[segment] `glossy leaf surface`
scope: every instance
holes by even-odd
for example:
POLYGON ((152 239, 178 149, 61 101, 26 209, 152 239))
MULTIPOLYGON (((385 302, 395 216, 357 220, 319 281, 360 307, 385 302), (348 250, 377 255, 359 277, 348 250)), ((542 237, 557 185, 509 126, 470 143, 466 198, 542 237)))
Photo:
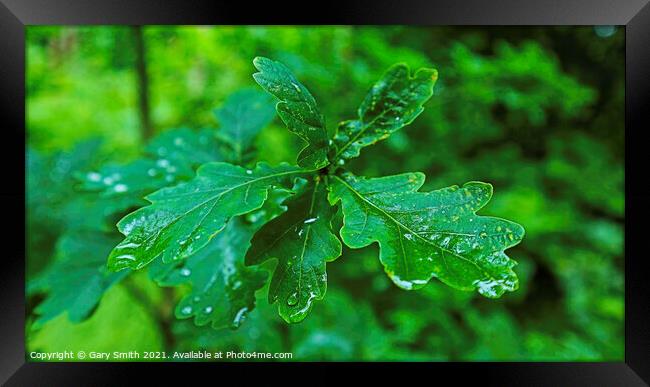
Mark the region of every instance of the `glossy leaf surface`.
POLYGON ((473 182, 429 192, 417 192, 424 182, 424 175, 420 173, 408 173, 398 175, 369 179, 356 177, 350 174, 343 177, 334 177, 329 198, 331 203, 343 202, 344 225, 340 233, 343 240, 349 247, 358 248, 377 242, 380 248, 380 259, 387 273, 396 285, 407 290, 421 288, 434 276, 450 286, 464 290, 477 289, 480 294, 493 298, 501 296, 505 291, 514 291, 518 285, 518 280, 512 269, 516 263, 506 256, 504 250, 517 244, 523 238, 524 230, 520 225, 503 219, 475 215, 492 197, 492 185, 485 183, 473 182))
POLYGON ((276 106, 278 114, 289 130, 307 142, 307 146, 300 151, 297 160, 298 165, 304 168, 316 169, 324 167, 328 164, 327 154, 329 145, 324 119, 318 108, 315 100, 308 90, 300 83, 286 66, 278 62, 262 57, 256 57, 253 62, 259 72, 252 75, 257 83, 268 92, 276 97, 279 101, 276 106))
POLYGON ((314 300, 320 300, 324 298, 327 287, 326 263, 332 261, 341 255, 341 243, 332 231, 331 222, 336 209, 328 205, 325 184, 319 180, 308 184, 303 191, 287 201, 288 208, 286 212, 263 226, 255 235, 246 256, 246 264, 251 265, 258 264, 276 257, 278 261, 269 290, 269 303, 277 302, 279 314, 288 322, 299 322, 305 318, 312 306, 314 300))
POLYGON ((333 157, 334 161, 353 158, 359 156, 361 148, 368 146, 387 138, 394 132, 411 123, 423 110, 423 105, 432 95, 435 82, 437 78, 437 71, 433 69, 421 68, 411 78, 409 68, 404 64, 397 64, 390 68, 379 81, 375 83, 365 98, 358 110, 358 118, 340 123, 334 138, 335 150, 333 157))
POLYGON ((129 268, 139 269, 161 255, 165 262, 187 257, 205 246, 214 235, 223 229, 227 221, 231 217, 248 213, 262 206, 268 195, 268 191, 274 186, 291 187, 293 179, 306 172, 298 168, 284 163, 274 167, 264 163, 258 163, 255 169, 250 170, 227 163, 219 162, 205 164, 198 169, 196 177, 191 181, 157 191, 146 197, 152 204, 128 215, 118 223, 118 229, 125 235, 125 239, 111 252, 108 261, 109 267, 114 270, 129 268))

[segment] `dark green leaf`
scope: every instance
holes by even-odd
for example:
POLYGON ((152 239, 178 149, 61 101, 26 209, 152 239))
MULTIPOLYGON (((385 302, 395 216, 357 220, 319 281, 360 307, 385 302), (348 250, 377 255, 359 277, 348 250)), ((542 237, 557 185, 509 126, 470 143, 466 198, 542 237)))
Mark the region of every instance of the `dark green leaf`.
POLYGON ((118 239, 109 234, 98 232, 83 232, 75 231, 63 235, 58 241, 55 260, 45 271, 28 283, 28 294, 47 292, 45 300, 36 307, 35 311, 39 316, 35 323, 39 325, 63 313, 67 311, 70 321, 79 322, 87 318, 94 309, 106 290, 126 276, 128 271, 117 273, 110 273, 106 270, 105 261, 107 255, 118 239))
POLYGON ((267 278, 266 271, 244 267, 244 256, 255 228, 238 218, 233 218, 228 222, 227 226, 210 241, 207 246, 178 265, 162 264, 169 269, 158 275, 156 279, 159 284, 165 286, 176 286, 187 283, 191 284, 192 290, 177 305, 175 314, 179 318, 189 318, 193 316, 196 325, 201 326, 209 324, 214 328, 232 327, 236 329, 255 306, 255 291, 264 286, 267 278))
POLYGON ((332 160, 335 161, 357 157, 363 147, 368 146, 387 138, 394 132, 411 123, 423 110, 422 106, 432 95, 435 82, 437 78, 437 71, 433 69, 421 68, 411 78, 408 66, 404 64, 397 64, 390 68, 382 78, 375 84, 367 95, 358 110, 358 119, 346 121, 340 123, 333 141, 336 148, 332 160))
POLYGON ((128 215, 118 223, 118 228, 126 237, 111 253, 108 259, 108 266, 114 270, 129 268, 140 269, 161 255, 165 262, 187 257, 206 245, 215 234, 222 230, 230 217, 245 214, 261 207, 266 199, 269 191, 273 186, 290 187, 294 178, 307 173, 301 169, 284 163, 274 168, 265 163, 260 163, 252 170, 222 162, 204 164, 198 169, 196 177, 191 181, 157 191, 146 197, 152 204, 128 215))
POLYGON ((417 192, 424 182, 424 175, 420 173, 408 173, 371 179, 360 178, 350 175, 333 178, 329 199, 332 204, 342 201, 345 224, 340 233, 344 243, 353 248, 361 248, 377 241, 380 247, 380 259, 391 279, 400 287, 408 290, 422 287, 434 276, 450 286, 464 290, 478 289, 479 293, 487 297, 499 297, 506 291, 514 291, 518 285, 518 280, 512 269, 516 263, 507 257, 504 250, 517 244, 523 238, 524 230, 520 225, 503 219, 475 215, 477 211, 489 201, 492 195, 492 185, 475 181, 467 183, 461 188, 454 186, 430 192, 417 192))
POLYGON ((328 164, 327 154, 329 145, 324 120, 313 97, 309 92, 294 76, 287 67, 282 64, 263 57, 256 57, 253 62, 259 72, 252 75, 257 83, 268 92, 280 100, 276 106, 278 114, 289 130, 307 142, 307 146, 299 153, 297 160, 298 165, 304 168, 316 169, 324 167, 328 164))
POLYGON ((279 301, 278 312, 288 322, 298 322, 304 319, 311 308, 314 300, 320 300, 324 298, 327 286, 326 262, 330 262, 341 255, 341 244, 332 231, 331 222, 335 209, 328 205, 325 184, 318 180, 308 185, 305 189, 287 202, 288 211, 264 225, 254 236, 246 256, 246 264, 250 265, 259 264, 269 259, 278 258, 278 263, 273 276, 269 291, 269 303, 279 301))

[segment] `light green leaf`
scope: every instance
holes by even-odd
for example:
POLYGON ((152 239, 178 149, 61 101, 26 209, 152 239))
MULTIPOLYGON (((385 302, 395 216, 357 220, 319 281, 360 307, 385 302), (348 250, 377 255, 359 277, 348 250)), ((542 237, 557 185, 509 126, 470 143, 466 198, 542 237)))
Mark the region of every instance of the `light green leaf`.
POLYGON ((282 64, 263 57, 256 57, 253 62, 259 72, 252 75, 257 83, 268 92, 281 101, 275 106, 278 114, 289 130, 307 142, 307 146, 299 153, 297 160, 298 165, 304 168, 317 169, 324 167, 328 164, 327 154, 329 145, 324 119, 318 108, 315 100, 308 90, 297 80, 287 67, 282 64))
POLYGON ((229 96, 220 108, 216 109, 214 112, 219 122, 220 126, 217 133, 218 137, 228 143, 232 149, 232 155, 228 160, 232 162, 242 162, 246 151, 252 146, 252 142, 259 132, 262 129, 268 125, 274 117, 275 113, 273 103, 273 99, 268 95, 255 89, 244 89, 229 96))
POLYGON ((266 284, 267 271, 244 267, 244 256, 254 232, 255 228, 238 218, 232 218, 226 227, 212 239, 206 247, 179 264, 162 264, 166 269, 158 274, 155 279, 161 286, 176 286, 187 283, 191 284, 192 290, 177 305, 175 313, 177 317, 182 319, 194 317, 195 325, 202 326, 209 324, 214 328, 238 328, 248 314, 255 306, 255 292, 266 284))
POLYGON ((143 197, 158 189, 190 179, 194 176, 196 168, 201 164, 209 162, 224 160, 217 140, 210 129, 196 131, 185 128, 180 128, 166 131, 154 138, 147 147, 148 157, 142 158, 126 164, 108 164, 96 170, 85 173, 77 173, 76 177, 81 183, 79 189, 87 191, 99 192, 101 196, 112 200, 114 207, 121 210, 134 206, 145 204, 143 197))
POLYGON ((317 180, 307 185, 305 189, 287 202, 288 208, 286 212, 266 224, 256 233, 251 242, 251 246, 246 255, 246 265, 259 264, 269 259, 278 258, 278 264, 273 275, 269 291, 269 303, 279 302, 278 308, 279 314, 289 323, 302 321, 309 312, 314 300, 320 300, 324 298, 327 286, 326 262, 330 262, 341 255, 341 243, 332 232, 331 221, 336 210, 327 203, 326 188, 323 182, 317 180))
POLYGON ((350 174, 343 177, 333 177, 329 199, 332 204, 342 201, 344 217, 344 226, 340 232, 343 241, 352 248, 361 248, 377 242, 380 248, 380 259, 387 273, 396 285, 406 290, 421 288, 434 276, 450 286, 463 290, 477 289, 480 294, 492 298, 499 297, 506 291, 515 291, 519 282, 512 269, 517 263, 507 257, 504 250, 517 244, 523 238, 524 230, 520 225, 503 219, 475 215, 477 211, 489 201, 492 195, 492 185, 475 181, 467 183, 461 188, 454 186, 430 192, 417 192, 424 182, 424 175, 420 173, 408 173, 398 175, 372 179, 358 178, 350 174))
POLYGON ((411 78, 408 66, 404 64, 398 64, 391 67, 377 83, 372 88, 365 98, 358 110, 358 119, 341 122, 333 139, 336 150, 332 158, 333 162, 338 162, 338 160, 349 159, 359 156, 361 148, 368 146, 387 138, 394 132, 411 123, 423 110, 423 105, 432 95, 437 73, 436 69, 421 68, 411 78))
POLYGON ((309 172, 283 163, 274 168, 265 163, 260 163, 252 170, 221 162, 204 164, 198 169, 196 177, 191 181, 159 190, 145 198, 153 204, 142 208, 124 217, 118 224, 118 229, 127 237, 109 254, 108 265, 113 270, 120 270, 126 268, 140 269, 159 256, 166 262, 187 257, 205 246, 214 235, 222 230, 230 217, 245 214, 261 207, 267 198, 269 189, 275 186, 291 187, 293 179, 309 172))
MULTIPOLYGON (((128 352, 132 351, 140 353, 151 351, 165 351, 164 336, 157 321, 148 308, 138 303, 122 285, 117 285, 108 290, 98 307, 96 312, 88 319, 79 323, 70 322, 63 314, 40 327, 32 326, 30 330, 26 332, 26 344, 28 351, 49 352, 53 353, 67 351, 71 351, 76 355, 79 351, 100 353, 128 352)), ((83 361, 98 361, 87 356, 83 361)), ((74 361, 80 361, 77 357, 74 361)))
POLYGON ((66 311, 71 322, 79 322, 87 318, 93 311, 106 291, 113 285, 126 276, 129 272, 111 273, 107 272, 105 265, 106 255, 118 240, 110 234, 98 232, 86 232, 74 231, 63 235, 58 241, 56 249, 56 258, 46 270, 28 283, 27 294, 34 294, 43 292, 47 293, 46 298, 35 309, 35 313, 39 315, 35 323, 39 326, 66 311))
POLYGON ((225 161, 220 148, 220 143, 214 134, 216 130, 210 129, 193 130, 188 128, 178 128, 164 131, 151 140, 145 149, 147 154, 156 159, 159 165, 164 168, 171 168, 173 173, 175 166, 176 169, 185 168, 195 169, 199 166, 208 162, 225 161))

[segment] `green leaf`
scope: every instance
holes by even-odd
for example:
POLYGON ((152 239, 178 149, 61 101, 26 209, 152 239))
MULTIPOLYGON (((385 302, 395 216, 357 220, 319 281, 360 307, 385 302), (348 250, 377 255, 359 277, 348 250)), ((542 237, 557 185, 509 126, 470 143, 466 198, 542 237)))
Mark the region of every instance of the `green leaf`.
POLYGON ((207 246, 178 265, 162 264, 168 269, 154 278, 161 286, 177 286, 190 282, 192 289, 177 305, 175 313, 177 317, 182 319, 194 317, 195 325, 202 326, 209 324, 214 328, 222 328, 226 327, 237 328, 255 306, 255 292, 266 284, 267 271, 244 267, 244 256, 254 232, 255 228, 238 218, 232 218, 226 227, 211 240, 207 246))
POLYGON ((298 165, 304 168, 317 169, 324 167, 329 163, 327 158, 328 146, 328 138, 323 117, 318 108, 315 100, 308 90, 298 81, 286 66, 278 62, 262 57, 256 57, 253 62, 259 72, 252 75, 257 83, 268 92, 281 101, 275 106, 278 114, 289 130, 307 142, 307 146, 300 151, 297 160, 298 165))
POLYGON ((129 203, 133 205, 142 204, 142 198, 152 192, 172 183, 186 180, 192 176, 194 172, 185 165, 181 168, 171 165, 166 161, 161 163, 160 160, 139 159, 127 164, 108 164, 95 171, 77 175, 81 179, 80 190, 96 192, 107 198, 130 198, 129 203))
POLYGON ((420 173, 408 173, 393 176, 369 179, 358 178, 349 174, 343 177, 333 177, 329 199, 332 204, 342 201, 344 217, 344 226, 340 232, 342 239, 349 247, 358 248, 377 242, 380 248, 380 259, 387 273, 396 285, 406 290, 421 288, 434 276, 450 286, 463 290, 477 289, 480 294, 492 298, 500 297, 505 291, 515 291, 519 282, 512 268, 517 264, 507 257, 504 250, 517 244, 523 238, 524 230, 520 225, 503 219, 475 215, 477 211, 489 201, 492 195, 492 185, 475 181, 467 183, 461 188, 454 186, 430 192, 417 192, 424 182, 424 175, 420 173))
POLYGON ((246 255, 246 265, 259 264, 274 257, 279 260, 273 276, 269 291, 269 303, 279 301, 278 312, 288 322, 298 322, 304 319, 311 309, 314 300, 320 300, 324 298, 327 286, 326 262, 331 262, 341 255, 342 246, 337 237, 332 233, 331 220, 336 210, 327 203, 326 188, 323 182, 316 180, 294 197, 287 201, 287 211, 264 225, 254 236, 251 242, 251 246, 246 255))
POLYGON ((157 159, 157 162, 161 167, 173 170, 175 166, 177 170, 183 168, 195 169, 199 166, 208 162, 225 161, 220 148, 220 144, 214 133, 214 129, 202 129, 197 131, 187 128, 180 128, 165 131, 153 138, 145 148, 146 153, 152 157, 157 159))
MULTIPOLYGON (((151 310, 137 302, 127 290, 120 284, 107 291, 105 296, 94 314, 85 321, 78 323, 71 322, 62 315, 46 323, 41 327, 32 326, 30 330, 26 332, 26 343, 29 351, 50 352, 72 351, 76 355, 79 351, 113 353, 134 351, 140 353, 151 351, 165 351, 164 336, 159 323, 152 314, 151 310)), ((87 356, 83 361, 98 361, 87 356)))
POLYGON ((411 78, 408 66, 404 64, 398 64, 391 67, 377 83, 372 88, 365 98, 358 110, 358 119, 341 122, 333 139, 336 150, 331 160, 335 161, 353 158, 359 156, 361 148, 368 146, 387 138, 394 132, 411 123, 423 110, 423 105, 432 95, 437 73, 436 69, 421 68, 411 78))
POLYGON ((166 131, 154 138, 147 147, 147 152, 150 157, 142 158, 126 164, 108 164, 97 170, 81 174, 77 172, 77 177, 81 183, 79 188, 86 191, 99 192, 102 197, 113 199, 114 206, 121 210, 132 206, 144 204, 143 197, 157 190, 169 185, 188 180, 194 176, 195 170, 200 164, 210 162, 223 160, 218 141, 209 129, 196 131, 185 128, 180 128, 166 131))
POLYGON ((43 292, 47 293, 46 299, 35 308, 35 313, 39 316, 34 324, 41 325, 66 311, 71 322, 79 322, 87 318, 93 311, 106 290, 126 276, 129 272, 111 273, 107 272, 105 265, 106 256, 118 240, 112 235, 99 232, 85 232, 75 231, 63 235, 58 241, 56 251, 56 257, 52 264, 42 273, 28 283, 27 294, 34 294, 43 292))
POLYGON ((265 163, 260 163, 252 170, 221 162, 205 164, 198 169, 196 177, 191 181, 159 190, 145 198, 153 204, 142 208, 124 217, 118 224, 118 229, 127 237, 113 249, 108 259, 109 268, 116 270, 127 268, 140 269, 161 255, 165 262, 184 258, 204 247, 215 234, 222 230, 230 217, 245 214, 261 207, 267 198, 268 192, 273 186, 290 187, 293 179, 308 172, 285 163, 273 168, 265 163))
POLYGON ((229 144, 232 149, 232 157, 229 158, 231 162, 243 162, 244 152, 250 148, 254 139, 258 135, 259 131, 268 125, 274 117, 275 113, 272 98, 263 92, 253 89, 244 89, 229 96, 220 108, 214 111, 220 125, 217 135, 223 140, 229 144))

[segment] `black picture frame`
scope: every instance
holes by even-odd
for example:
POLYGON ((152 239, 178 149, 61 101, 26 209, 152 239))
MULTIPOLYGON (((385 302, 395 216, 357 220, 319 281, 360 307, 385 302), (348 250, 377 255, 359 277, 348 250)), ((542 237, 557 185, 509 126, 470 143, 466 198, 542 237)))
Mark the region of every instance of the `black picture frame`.
POLYGON ((369 373, 408 382, 409 368, 420 371, 432 383, 452 379, 455 385, 478 381, 483 385, 605 385, 609 386, 646 385, 650 382, 650 287, 644 247, 647 239, 644 223, 650 213, 650 185, 645 178, 644 163, 648 158, 643 135, 650 127, 646 118, 650 102, 650 0, 546 0, 528 1, 514 0, 376 1, 372 2, 350 1, 335 3, 259 3, 210 1, 102 0, 0 0, 0 107, 3 136, 1 197, 4 209, 4 253, 0 267, 1 323, 0 356, 0 381, 9 385, 121 385, 136 381, 132 377, 143 367, 169 382, 176 377, 188 383, 186 367, 213 375, 228 371, 242 375, 245 364, 198 364, 34 363, 26 362, 24 336, 25 309, 24 280, 25 244, 24 209, 24 170, 18 167, 24 160, 25 132, 25 27, 29 25, 150 24, 397 24, 444 25, 624 25, 626 34, 625 227, 625 362, 589 363, 440 363, 396 364, 392 363, 284 364, 259 366, 286 374, 292 367, 325 368, 317 373, 325 380, 339 374, 326 371, 335 366, 373 369, 369 373), (397 366, 403 370, 393 372, 397 366))

